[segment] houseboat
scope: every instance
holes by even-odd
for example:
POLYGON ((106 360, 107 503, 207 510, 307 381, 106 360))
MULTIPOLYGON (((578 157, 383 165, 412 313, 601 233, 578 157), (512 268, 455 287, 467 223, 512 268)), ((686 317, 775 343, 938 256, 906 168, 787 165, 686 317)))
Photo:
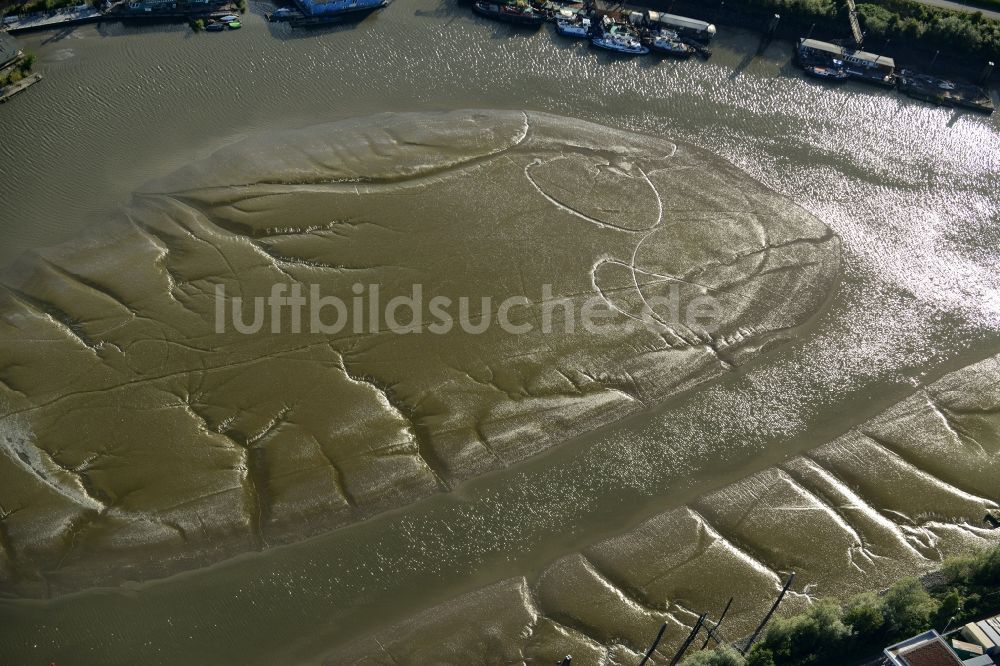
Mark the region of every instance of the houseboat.
POLYGON ((799 40, 796 50, 796 62, 802 69, 820 67, 843 70, 849 78, 892 88, 896 83, 895 63, 892 58, 836 44, 805 38, 799 40))

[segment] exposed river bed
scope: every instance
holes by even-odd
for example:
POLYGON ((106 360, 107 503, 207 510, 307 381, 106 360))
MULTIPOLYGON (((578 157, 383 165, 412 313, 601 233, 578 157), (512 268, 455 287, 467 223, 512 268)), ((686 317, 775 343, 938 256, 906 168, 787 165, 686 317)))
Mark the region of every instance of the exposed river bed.
POLYGON ((475 19, 466 7, 417 1, 396 3, 357 27, 293 35, 253 15, 239 32, 195 35, 183 27, 128 28, 115 24, 26 37, 46 80, 0 110, 4 274, 0 362, 0 661, 12 663, 408 663, 550 662, 572 651, 575 663, 633 663, 664 620, 671 625, 665 646, 676 645, 698 612, 718 612, 733 595, 732 635, 750 630, 791 569, 800 572, 787 610, 818 596, 866 589, 933 566, 945 556, 998 540, 981 520, 1000 500, 997 485, 1000 311, 1000 126, 995 118, 935 108, 875 88, 816 85, 791 68, 788 44, 775 44, 755 59, 756 36, 724 29, 708 62, 610 58, 545 31, 531 35, 475 19), (349 300, 353 284, 380 284, 386 299, 408 293, 415 282, 433 294, 529 298, 515 320, 537 324, 543 285, 573 302, 595 296, 618 317, 605 332, 412 334, 354 331, 246 335, 214 327, 216 287, 241 297, 266 296, 274 283, 314 285, 349 300), (722 303, 720 328, 634 329, 671 284, 681 284, 681 301, 712 293, 722 303))

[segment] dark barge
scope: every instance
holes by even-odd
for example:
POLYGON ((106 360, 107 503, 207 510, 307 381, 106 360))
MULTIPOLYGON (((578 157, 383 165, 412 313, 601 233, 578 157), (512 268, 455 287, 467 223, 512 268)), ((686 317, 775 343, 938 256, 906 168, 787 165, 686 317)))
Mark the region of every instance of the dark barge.
POLYGON ((510 2, 496 2, 484 0, 476 0, 472 6, 473 11, 480 16, 522 27, 531 28, 537 28, 547 21, 547 15, 528 5, 521 5, 510 2))
POLYGON ((995 108, 988 92, 983 88, 974 85, 955 82, 908 70, 902 70, 899 75, 898 89, 910 97, 943 106, 966 108, 983 113, 992 114, 995 108))

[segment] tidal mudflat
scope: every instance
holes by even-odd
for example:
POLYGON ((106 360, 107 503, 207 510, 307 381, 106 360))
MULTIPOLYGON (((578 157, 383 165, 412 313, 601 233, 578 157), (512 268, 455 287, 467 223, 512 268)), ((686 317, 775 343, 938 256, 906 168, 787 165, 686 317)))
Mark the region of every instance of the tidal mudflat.
POLYGON ((21 595, 40 596, 159 575, 334 527, 410 502, 507 465, 712 378, 777 345, 818 312, 837 282, 840 243, 824 224, 719 158, 687 145, 532 111, 386 115, 249 139, 144 189, 122 216, 81 241, 32 252, 7 272, 3 297, 4 349, 2 447, 4 524, 2 588, 21 595), (434 333, 418 322, 408 335, 390 329, 381 317, 331 333, 270 317, 256 333, 240 332, 253 298, 264 297, 278 284, 303 285, 350 302, 358 285, 378 285, 382 299, 411 295, 415 283, 426 293, 472 303, 452 331, 434 333), (572 315, 587 298, 597 298, 608 317, 597 332, 563 320, 549 333, 540 318, 548 300, 572 315), (669 305, 707 295, 716 299, 719 319, 711 330, 673 316, 669 305), (487 326, 495 303, 514 295, 525 299, 511 315, 517 332, 487 326), (220 292, 248 306, 232 321, 218 318, 220 292))
MULTIPOLYGON (((627 664, 668 612, 671 645, 693 612, 718 611, 734 595, 733 634, 749 624, 787 569, 800 571, 787 609, 896 576, 886 553, 922 572, 943 554, 985 542, 976 513, 997 499, 978 472, 954 474, 979 463, 923 423, 912 427, 920 439, 894 450, 913 464, 897 477, 889 438, 867 426, 926 390, 944 407, 956 407, 934 381, 996 354, 1000 321, 998 290, 1000 120, 947 111, 849 83, 837 89, 804 81, 779 41, 754 58, 757 35, 722 30, 710 61, 615 61, 583 46, 501 29, 437 0, 409 0, 351 29, 288 37, 248 12, 243 29, 218 39, 173 28, 84 27, 58 39, 25 37, 49 83, 3 108, 2 262, 34 250, 5 272, 2 311, 3 447, 0 661, 15 663, 320 663, 348 657, 386 659, 373 636, 399 661, 476 663, 498 654, 529 661, 571 649, 580 664, 605 654, 627 664), (419 282, 449 295, 522 294, 539 302, 546 281, 556 294, 602 295, 630 315, 661 293, 657 275, 736 257, 743 249, 751 255, 692 279, 754 298, 719 330, 728 347, 684 334, 687 342, 612 327, 612 336, 539 335, 436 335, 215 333, 211 303, 222 285, 230 317, 236 298, 266 296, 271 285, 319 284, 325 294, 352 296, 351 285, 381 283, 384 301, 419 282), (688 197, 746 225, 699 240, 688 197), (801 455, 847 440, 879 481, 833 459, 801 455), (755 274, 761 228, 777 246, 768 259, 803 268, 755 274), (507 111, 418 115, 423 131, 405 113, 483 107, 507 111), (685 212, 686 235, 673 236, 671 207, 685 212), (947 508, 938 517, 917 500, 922 491, 947 508), (577 596, 607 603, 586 617, 577 596), (666 572, 660 586, 645 576, 657 566, 666 572), (734 502, 756 507, 741 523, 734 502), (801 489, 830 498, 828 511, 801 489)), ((989 452, 996 448, 986 413, 972 435, 989 452)))
POLYGON ((655 659, 670 660, 700 614, 710 609, 717 619, 729 597, 735 598, 722 633, 733 640, 751 633, 793 570, 797 575, 796 590, 783 606, 786 611, 801 610, 816 592, 844 596, 881 587, 903 576, 930 571, 946 557, 1000 542, 1000 533, 983 520, 1000 503, 1000 356, 950 374, 843 436, 653 518, 624 533, 558 559, 535 576, 506 579, 423 612, 409 620, 364 637, 325 658, 328 664, 419 664, 441 660, 455 664, 470 656, 475 663, 555 663, 570 653, 574 664, 636 664, 664 621, 669 626, 655 659))

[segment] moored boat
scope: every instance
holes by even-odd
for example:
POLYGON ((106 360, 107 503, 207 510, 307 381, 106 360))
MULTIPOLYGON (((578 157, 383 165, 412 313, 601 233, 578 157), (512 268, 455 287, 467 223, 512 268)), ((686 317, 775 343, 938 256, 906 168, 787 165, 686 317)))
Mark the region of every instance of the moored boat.
POLYGON ((680 58, 689 58, 696 50, 680 40, 676 32, 662 30, 658 33, 653 35, 650 43, 650 47, 653 51, 680 58))
POLYGON ((242 25, 240 21, 236 20, 237 21, 232 21, 227 24, 228 28, 231 30, 241 29, 242 25))
POLYGON ((492 2, 484 0, 477 0, 473 4, 473 11, 484 17, 526 27, 539 27, 545 22, 546 18, 544 14, 527 5, 504 2, 492 2))
POLYGON ((625 55, 644 55, 649 53, 650 49, 642 44, 635 35, 612 32, 606 32, 602 34, 594 36, 591 41, 592 45, 598 48, 625 55))
POLYGON ((221 23, 217 22, 211 22, 204 27, 205 31, 214 32, 223 31, 227 28, 226 24, 221 23))
POLYGON ((846 81, 849 77, 849 73, 842 68, 818 65, 811 65, 803 68, 806 74, 815 78, 836 82, 846 81))
POLYGON ((576 16, 569 17, 560 14, 556 19, 555 27, 558 34, 565 37, 583 39, 589 38, 592 26, 589 18, 576 16))

